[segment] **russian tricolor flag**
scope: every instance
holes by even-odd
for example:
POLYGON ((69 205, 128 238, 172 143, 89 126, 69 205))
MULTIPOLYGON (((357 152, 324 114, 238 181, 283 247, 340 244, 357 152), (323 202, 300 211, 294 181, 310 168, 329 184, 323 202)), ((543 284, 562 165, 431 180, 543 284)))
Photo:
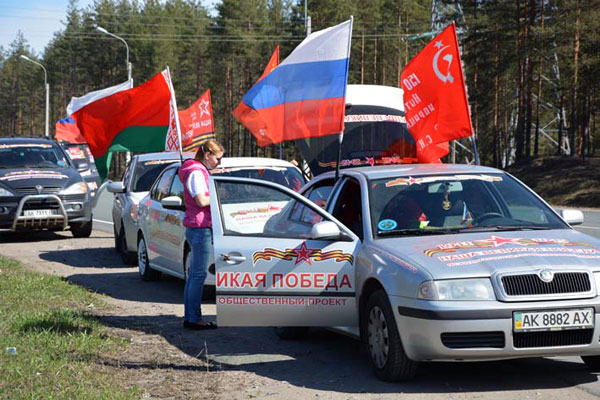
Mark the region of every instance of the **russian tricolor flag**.
POLYGON ((307 37, 283 62, 257 83, 245 94, 241 108, 246 108, 240 114, 240 121, 252 132, 260 146, 278 143, 282 141, 340 133, 344 128, 345 95, 346 91, 353 18, 336 26, 316 32, 307 37))

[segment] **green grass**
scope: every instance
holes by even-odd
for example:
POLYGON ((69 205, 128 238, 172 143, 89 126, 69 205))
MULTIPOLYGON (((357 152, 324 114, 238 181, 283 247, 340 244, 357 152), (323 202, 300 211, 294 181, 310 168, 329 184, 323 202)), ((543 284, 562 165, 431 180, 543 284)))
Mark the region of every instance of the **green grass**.
POLYGON ((64 281, 59 278, 28 271, 16 261, 0 257, 0 399, 129 399, 142 397, 138 388, 123 388, 115 371, 102 364, 103 357, 123 350, 127 345, 126 341, 118 337, 110 336, 105 328, 87 311, 92 303, 95 307, 103 307, 102 298, 83 288, 64 281), (17 352, 14 356, 5 350, 10 347, 15 347, 17 352))

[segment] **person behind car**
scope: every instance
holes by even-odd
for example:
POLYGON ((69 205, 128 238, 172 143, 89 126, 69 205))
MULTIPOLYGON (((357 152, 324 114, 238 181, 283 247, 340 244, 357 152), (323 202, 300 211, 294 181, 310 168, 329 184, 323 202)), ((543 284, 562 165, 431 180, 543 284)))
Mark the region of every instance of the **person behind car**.
POLYGON ((201 303, 203 286, 207 276, 208 265, 212 248, 212 225, 210 207, 208 181, 210 170, 215 168, 219 165, 224 153, 223 146, 215 140, 211 139, 199 146, 194 159, 185 160, 179 170, 179 178, 184 184, 184 199, 186 210, 183 224, 186 228, 185 233, 186 238, 191 248, 191 260, 184 291, 184 328, 197 330, 204 329, 213 329, 217 327, 214 323, 202 320, 201 303))

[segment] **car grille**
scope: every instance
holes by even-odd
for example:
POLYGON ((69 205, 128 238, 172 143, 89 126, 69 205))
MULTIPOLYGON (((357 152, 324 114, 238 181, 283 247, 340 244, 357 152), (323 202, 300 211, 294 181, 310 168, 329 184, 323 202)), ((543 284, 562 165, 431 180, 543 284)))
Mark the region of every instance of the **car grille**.
POLYGON ((501 279, 505 292, 509 296, 548 295, 549 294, 564 294, 590 292, 591 288, 590 275, 584 272, 555 272, 552 282, 545 282, 536 274, 512 275, 503 276, 501 279))
POLYGON ((591 343, 593 335, 593 329, 580 329, 576 330, 549 331, 543 332, 529 332, 513 333, 513 346, 517 348, 554 347, 563 346, 582 345, 586 345, 591 343))
POLYGON ((56 210, 60 209, 59 203, 55 199, 51 199, 35 200, 32 199, 25 202, 23 206, 23 210, 29 210, 48 209, 52 209, 56 210))
POLYGON ((37 187, 21 187, 21 188, 14 189, 16 193, 22 195, 28 195, 49 194, 55 194, 59 192, 62 188, 60 187, 43 187, 39 193, 38 192, 36 188, 37 187))
POLYGON ((505 348, 505 336, 503 331, 493 331, 491 332, 471 332, 441 333, 441 340, 445 347, 454 349, 477 348, 505 348))

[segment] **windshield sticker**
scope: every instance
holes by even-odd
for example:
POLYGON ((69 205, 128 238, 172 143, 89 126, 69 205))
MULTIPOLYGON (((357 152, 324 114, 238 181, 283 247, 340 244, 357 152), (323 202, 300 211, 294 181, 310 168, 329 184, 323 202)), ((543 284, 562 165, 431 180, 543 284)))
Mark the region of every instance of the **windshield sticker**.
POLYGON ((0 180, 7 181, 12 181, 30 179, 68 179, 68 176, 56 171, 43 171, 30 170, 26 171, 16 171, 12 172, 0 177, 0 180))
POLYGON ((174 163, 175 162, 179 160, 174 160, 170 159, 172 160, 152 160, 144 162, 143 163, 144 166, 151 165, 157 165, 174 163))
POLYGON ((430 176, 418 178, 414 178, 410 177, 406 178, 397 178, 393 180, 386 182, 385 187, 391 187, 401 185, 408 185, 428 183, 444 181, 452 181, 475 180, 480 180, 490 182, 498 182, 503 180, 503 178, 499 176, 481 175, 446 175, 442 176, 430 176))
POLYGON ((247 272, 229 272, 218 272, 216 278, 216 284, 218 289, 240 288, 253 289, 257 288, 306 289, 323 289, 326 291, 336 291, 346 288, 352 290, 352 284, 348 274, 326 273, 298 273, 294 272, 286 273, 269 273, 259 272, 255 273, 247 272))
POLYGON ((406 120, 404 116, 394 115, 369 114, 368 114, 363 115, 345 115, 344 120, 345 123, 362 122, 387 122, 406 123, 406 120))
POLYGON ((382 231, 387 231, 395 229, 398 225, 397 222, 391 219, 384 219, 379 222, 377 226, 382 231))
POLYGON ((493 235, 490 235, 490 239, 477 240, 442 244, 433 249, 429 249, 424 251, 426 255, 431 257, 435 254, 440 253, 453 253, 457 250, 479 248, 496 248, 508 244, 524 246, 533 246, 551 244, 566 246, 580 246, 595 247, 591 244, 583 242, 573 242, 563 239, 535 238, 505 238, 493 235))
POLYGON ((337 262, 349 262, 352 266, 353 262, 353 257, 351 253, 345 253, 341 250, 334 250, 323 252, 319 249, 310 249, 306 247, 306 242, 303 242, 300 248, 281 250, 270 248, 266 248, 253 254, 253 265, 256 265, 259 260, 263 259, 266 261, 270 261, 274 258, 290 261, 295 260, 295 265, 305 260, 311 266, 313 260, 318 262, 333 259, 337 262))
MULTIPOLYGON (((379 158, 369 157, 365 157, 364 159, 358 158, 341 160, 340 165, 342 167, 360 166, 367 165, 373 166, 376 165, 408 164, 418 163, 418 158, 406 157, 401 157, 397 156, 391 157, 384 156, 379 158)), ((326 168, 335 168, 337 164, 337 161, 325 162, 319 161, 318 163, 319 167, 326 168)))
POLYGON ((83 151, 78 147, 70 147, 67 149, 70 156, 73 160, 81 159, 85 159, 85 155, 83 151))
POLYGON ((26 143, 23 143, 19 144, 0 144, 0 149, 13 148, 34 148, 32 147, 39 148, 50 148, 54 147, 50 144, 42 144, 26 143))

